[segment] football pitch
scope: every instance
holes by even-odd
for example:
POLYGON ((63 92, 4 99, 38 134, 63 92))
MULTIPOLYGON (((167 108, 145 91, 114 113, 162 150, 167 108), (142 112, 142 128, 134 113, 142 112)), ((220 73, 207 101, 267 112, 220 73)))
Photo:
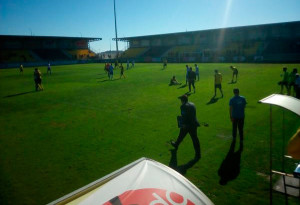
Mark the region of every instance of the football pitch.
MULTIPOLYGON (((24 75, 20 74, 18 69, 0 69, 0 204, 46 204, 118 169, 142 157, 147 157, 167 165, 171 165, 180 172, 201 190, 216 204, 269 204, 269 138, 270 128, 269 117, 270 106, 258 103, 259 100, 273 93, 279 93, 280 89, 277 83, 281 78, 282 67, 287 66, 289 72, 295 67, 299 69, 300 64, 234 64, 239 70, 238 83, 231 83, 232 72, 228 64, 198 64, 200 72, 200 80, 196 82, 196 93, 191 93, 188 99, 196 105, 198 121, 202 124, 209 124, 198 128, 198 136, 200 141, 202 158, 192 166, 188 166, 188 162, 195 156, 192 141, 188 134, 180 145, 175 157, 169 142, 176 139, 179 133, 176 118, 180 113, 180 101, 178 97, 188 92, 188 87, 180 85, 172 86, 167 85, 174 74, 178 81, 185 84, 185 64, 169 64, 165 70, 161 64, 136 64, 134 68, 125 71, 126 79, 119 79, 121 70, 115 70, 113 80, 109 80, 104 70, 104 64, 84 64, 57 66, 52 66, 52 75, 46 75, 47 67, 39 67, 43 74, 44 91, 35 92, 33 77, 33 68, 24 68, 24 75), (225 159, 229 152, 232 140, 231 133, 231 122, 229 116, 229 100, 233 95, 232 88, 240 88, 240 94, 247 99, 243 150, 239 152, 239 139, 236 145, 232 160, 224 167, 225 159), (214 100, 214 72, 217 68, 223 75, 222 85, 224 97, 220 97, 219 90, 214 100), (225 185, 220 185, 219 169, 227 169, 228 181, 225 185), (174 167, 174 157, 177 163, 174 167)), ((281 171, 282 147, 282 133, 285 132, 285 145, 300 125, 299 116, 273 105, 273 168, 281 171), (281 130, 284 123, 285 131, 281 130)), ((273 191, 273 204, 284 204, 284 196, 273 191)), ((295 167, 293 160, 287 160, 285 170, 291 172, 295 167)), ((289 197, 289 204, 299 204, 299 199, 289 197)))

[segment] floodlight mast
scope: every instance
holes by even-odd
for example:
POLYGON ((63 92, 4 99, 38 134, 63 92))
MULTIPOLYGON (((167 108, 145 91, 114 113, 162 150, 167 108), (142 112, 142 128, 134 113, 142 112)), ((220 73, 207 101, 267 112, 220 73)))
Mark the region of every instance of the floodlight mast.
POLYGON ((116 43, 116 53, 117 51, 116 56, 117 61, 118 59, 118 54, 119 56, 118 47, 118 43, 117 28, 116 13, 116 11, 115 0, 114 1, 114 10, 115 24, 115 29, 116 43))

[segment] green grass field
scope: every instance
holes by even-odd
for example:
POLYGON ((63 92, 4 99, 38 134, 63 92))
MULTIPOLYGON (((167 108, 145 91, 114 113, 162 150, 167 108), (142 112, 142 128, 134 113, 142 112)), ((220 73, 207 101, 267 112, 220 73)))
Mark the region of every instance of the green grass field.
MULTIPOLYGON (((185 64, 169 64, 166 70, 162 70, 162 64, 136 64, 135 68, 125 71, 126 79, 119 79, 119 70, 115 71, 115 80, 109 81, 103 69, 104 64, 81 64, 83 65, 52 66, 52 75, 46 75, 46 67, 42 67, 44 91, 34 92, 33 68, 25 68, 24 75, 20 75, 18 69, 0 69, 0 204, 46 204, 142 157, 148 157, 169 166, 171 159, 171 146, 168 141, 177 138, 179 131, 175 117, 180 114, 180 101, 177 97, 187 92, 188 88, 168 85, 170 79, 174 74, 180 82, 185 82, 185 64)), ((211 199, 216 204, 269 204, 269 199, 269 105, 258 104, 259 100, 273 93, 278 93, 280 89, 277 83, 280 79, 281 69, 284 65, 278 64, 235 64, 239 70, 239 78, 237 84, 230 84, 232 73, 228 64, 199 64, 200 72, 200 81, 196 83, 196 93, 190 95, 189 100, 196 104, 198 121, 209 123, 208 127, 201 126, 198 130, 198 135, 201 145, 202 158, 194 165, 182 173, 211 199), (235 86, 239 88, 242 96, 246 97, 248 103, 246 110, 244 147, 240 161, 240 170, 237 177, 224 185, 220 185, 218 171, 229 150, 232 141, 231 132, 231 122, 229 118, 229 100, 233 95, 232 91, 235 86), (224 97, 210 104, 214 91, 214 72, 216 68, 223 74, 223 87, 224 97)), ((273 155, 274 169, 281 170, 282 142, 282 108, 273 107, 273 138, 274 142, 273 155)), ((191 139, 188 135, 179 148, 177 154, 177 166, 185 165, 195 156, 191 139)), ((300 125, 299 117, 289 111, 285 111, 286 143, 300 125)), ((273 191, 273 204, 284 204, 284 196, 273 191)), ((295 161, 290 160, 286 164, 286 171, 293 171, 295 161)), ((299 199, 289 197, 289 204, 299 204, 299 199)), ((287 65, 290 72, 293 67, 300 67, 299 65, 287 65)), ((234 149, 238 150, 239 144, 234 149)))

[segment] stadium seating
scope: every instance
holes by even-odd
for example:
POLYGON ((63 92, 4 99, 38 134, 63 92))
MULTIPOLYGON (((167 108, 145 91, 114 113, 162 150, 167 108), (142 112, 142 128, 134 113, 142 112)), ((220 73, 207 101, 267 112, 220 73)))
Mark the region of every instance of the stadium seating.
POLYGON ((37 50, 33 50, 33 51, 40 59, 48 61, 67 60, 70 60, 70 57, 65 54, 62 50, 58 49, 35 49, 37 50))
POLYGON ((121 57, 124 58, 134 58, 138 57, 144 53, 145 51, 149 49, 150 48, 146 48, 145 47, 141 48, 130 48, 123 53, 121 57))
POLYGON ((170 57, 178 56, 180 54, 189 53, 193 53, 197 52, 200 48, 201 47, 196 45, 193 45, 189 46, 176 46, 172 48, 168 51, 167 56, 170 57))
POLYGON ((159 46, 155 47, 150 47, 145 53, 140 56, 143 57, 150 57, 154 58, 156 57, 160 57, 170 49, 172 47, 166 46, 159 46))
POLYGON ((70 56, 72 59, 83 60, 90 58, 95 57, 95 53, 87 49, 78 49, 74 50, 70 50, 66 51, 70 56))
POLYGON ((6 63, 23 62, 21 63, 28 62, 35 62, 36 60, 30 52, 31 51, 25 50, 5 50, 1 51, 0 52, 0 63, 6 63))

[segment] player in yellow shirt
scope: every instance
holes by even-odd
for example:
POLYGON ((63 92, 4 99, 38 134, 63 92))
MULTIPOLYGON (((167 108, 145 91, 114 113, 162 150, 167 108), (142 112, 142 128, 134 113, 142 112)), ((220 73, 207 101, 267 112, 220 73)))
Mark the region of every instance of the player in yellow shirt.
POLYGON ((216 90, 218 87, 221 93, 223 99, 222 85, 221 87, 222 79, 222 74, 217 71, 219 70, 215 70, 215 76, 214 74, 215 80, 215 90, 214 88, 215 93, 214 98, 216 95, 216 90))

